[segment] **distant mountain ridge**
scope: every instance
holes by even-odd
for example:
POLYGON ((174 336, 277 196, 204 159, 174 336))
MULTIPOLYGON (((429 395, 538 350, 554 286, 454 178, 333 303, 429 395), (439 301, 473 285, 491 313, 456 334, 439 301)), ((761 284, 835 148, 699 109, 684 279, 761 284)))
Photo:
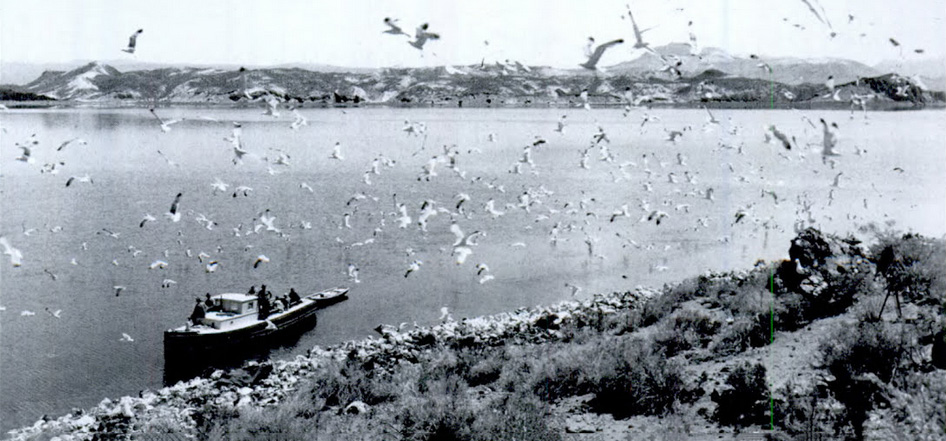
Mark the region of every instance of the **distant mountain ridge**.
POLYGON ((678 105, 715 102, 749 106, 810 104, 844 107, 866 95, 871 102, 868 107, 884 107, 888 104, 927 104, 943 102, 943 93, 929 90, 932 80, 885 73, 861 63, 839 59, 805 60, 792 58, 736 57, 716 48, 706 48, 692 55, 687 44, 673 44, 654 48, 662 57, 647 51, 634 60, 608 67, 605 74, 586 70, 523 66, 515 62, 424 68, 346 69, 322 66, 322 71, 295 67, 241 68, 193 67, 163 67, 125 71, 95 61, 68 71, 44 71, 38 78, 13 90, 63 101, 101 103, 108 105, 150 105, 171 103, 218 104, 247 102, 269 94, 287 101, 333 104, 441 105, 468 106, 553 104, 558 105, 580 105, 582 91, 587 93, 590 103, 613 105, 651 103, 678 105), (680 77, 663 72, 667 59, 679 60, 680 77), (840 92, 832 93, 824 83, 830 74, 840 92), (771 67, 771 72, 761 67, 762 63, 771 67))

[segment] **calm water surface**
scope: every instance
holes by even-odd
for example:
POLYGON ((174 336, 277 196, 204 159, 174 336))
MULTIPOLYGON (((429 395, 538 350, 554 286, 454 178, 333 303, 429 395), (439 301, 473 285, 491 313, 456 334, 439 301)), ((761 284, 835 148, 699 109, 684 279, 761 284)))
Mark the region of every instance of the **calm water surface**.
POLYGON ((187 118, 165 134, 146 110, 75 110, 13 111, 1 114, 0 159, 2 202, 0 233, 23 252, 23 266, 14 269, 5 255, 0 270, 0 429, 5 430, 103 400, 163 385, 162 331, 183 324, 196 296, 209 292, 240 292, 263 282, 280 294, 292 287, 303 293, 343 284, 352 288, 351 299, 320 313, 318 328, 304 335, 296 346, 275 350, 274 357, 288 357, 313 347, 370 335, 378 323, 436 323, 444 306, 458 319, 571 298, 566 282, 583 287, 578 297, 670 281, 707 271, 749 267, 759 258, 776 259, 785 256, 796 221, 809 218, 826 231, 853 232, 869 221, 940 237, 946 230, 946 120, 939 111, 858 114, 824 111, 715 111, 722 124, 704 128, 706 113, 701 110, 651 110, 660 120, 640 125, 645 111, 548 109, 303 109, 310 125, 290 131, 290 119, 268 119, 255 110, 163 109, 163 118, 187 118), (463 214, 442 212, 429 218, 426 233, 416 225, 397 229, 395 198, 416 222, 424 200, 455 213, 458 193, 470 195, 463 214), (833 169, 819 155, 822 133, 801 117, 838 122, 839 156, 833 169), (451 254, 454 237, 449 228, 454 220, 465 232, 485 231, 467 262, 458 265, 451 254), (459 175, 440 162, 430 180, 417 179, 433 155, 444 156, 443 145, 457 145, 459 175), (764 142, 763 127, 769 123, 794 136, 800 147, 790 151, 764 142), (607 132, 613 161, 603 161, 601 148, 589 149, 588 170, 578 166, 599 125, 607 132), (240 166, 232 164, 231 121, 241 121, 248 155, 240 166), (523 165, 521 175, 510 172, 537 134, 549 142, 532 150, 533 166, 523 165), (263 231, 250 234, 267 208, 284 235, 263 231), (410 136, 401 130, 405 119, 427 123, 428 138, 410 136), (177 224, 163 217, 178 192, 184 214, 177 224), (40 143, 32 147, 33 164, 14 160, 33 133, 40 143), (669 214, 659 225, 643 220, 642 204, 669 214), (196 256, 203 251, 221 263, 217 272, 207 274, 196 256), (396 163, 362 179, 380 154, 396 163), (475 264, 487 263, 495 279, 480 285, 475 264), (520 194, 535 191, 528 211, 518 207, 520 194), (482 209, 489 198, 504 215, 494 218, 482 209), (69 177, 87 174, 95 181, 64 186, 69 177), (40 173, 43 164, 62 161, 57 174, 40 173), (569 115, 564 135, 553 131, 562 113, 569 115), (347 278, 348 264, 358 265, 360 284, 347 278), (211 184, 218 178, 232 187, 215 195, 211 184), (688 128, 680 139, 669 143, 666 131, 688 128), (73 143, 57 153, 60 142, 79 136, 89 144, 73 143), (344 160, 329 159, 335 142, 341 143, 344 160), (254 188, 247 196, 231 197, 238 184, 254 188), (403 276, 414 259, 424 262, 418 272, 403 276), (216 223, 210 230, 195 220, 202 214, 216 223), (158 259, 169 262, 166 269, 148 269, 158 259), (630 216, 610 217, 626 203, 630 216), (158 219, 139 229, 146 212, 158 219), (290 165, 273 165, 281 151, 290 165), (252 268, 260 253, 272 260, 252 268), (557 223, 559 241, 553 245, 550 232, 557 223), (368 197, 347 205, 356 192, 368 197), (350 214, 350 229, 343 224, 343 214, 350 214), (702 197, 712 187, 715 201, 702 197), (165 278, 178 283, 162 289, 165 278), (748 216, 735 223, 740 209, 748 216), (120 342, 123 332, 135 341, 120 342), (116 297, 115 285, 127 287, 116 297))

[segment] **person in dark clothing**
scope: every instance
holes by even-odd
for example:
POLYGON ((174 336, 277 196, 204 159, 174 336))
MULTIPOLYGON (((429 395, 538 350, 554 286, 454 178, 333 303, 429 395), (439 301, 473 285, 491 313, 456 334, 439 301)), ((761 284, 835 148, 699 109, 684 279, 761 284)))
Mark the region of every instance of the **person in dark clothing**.
POLYGON ((291 287, 289 294, 289 305, 293 305, 297 304, 301 302, 301 299, 297 292, 292 288, 291 287))
POLYGON ((211 297, 212 296, 208 293, 205 294, 205 299, 204 304, 208 311, 214 306, 214 302, 211 297))
POLYGON ((271 304, 269 300, 266 295, 266 286, 262 284, 260 290, 256 293, 259 306, 259 310, 258 317, 259 320, 265 320, 269 316, 271 309, 271 304))
POLYGON ((200 319, 204 318, 206 314, 205 311, 204 306, 201 301, 200 298, 196 298, 195 306, 192 313, 190 317, 191 322, 195 325, 197 325, 200 319))
POLYGON ((256 285, 252 286, 251 287, 248 292, 248 295, 254 295, 256 293, 255 286, 256 285))

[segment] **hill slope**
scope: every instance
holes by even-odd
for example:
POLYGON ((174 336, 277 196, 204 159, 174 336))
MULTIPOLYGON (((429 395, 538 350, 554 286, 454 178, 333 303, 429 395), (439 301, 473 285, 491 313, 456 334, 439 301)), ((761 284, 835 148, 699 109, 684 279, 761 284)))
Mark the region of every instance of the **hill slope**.
MULTIPOLYGON (((17 91, 51 97, 57 100, 108 105, 207 104, 235 104, 251 102, 270 94, 290 104, 353 105, 363 104, 463 106, 524 106, 537 105, 580 106, 586 101, 592 105, 705 105, 724 104, 747 107, 823 105, 841 108, 851 107, 856 94, 865 101, 865 108, 881 108, 905 104, 909 107, 944 102, 943 93, 924 91, 912 80, 897 75, 859 76, 848 83, 855 85, 843 94, 833 94, 822 84, 796 84, 776 82, 758 75, 760 69, 722 54, 706 55, 703 60, 717 60, 713 62, 684 63, 688 70, 717 65, 735 71, 746 69, 745 76, 734 76, 715 68, 689 72, 681 76, 653 75, 662 61, 655 55, 646 53, 631 65, 617 65, 604 75, 583 71, 564 71, 547 68, 502 64, 414 69, 386 69, 369 72, 319 72, 296 68, 235 69, 201 68, 164 68, 123 72, 106 64, 91 63, 69 71, 47 71, 17 91)), ((838 74, 837 82, 862 70, 860 65, 831 62, 838 74)), ((826 72, 826 67, 795 64, 784 72, 826 72)))

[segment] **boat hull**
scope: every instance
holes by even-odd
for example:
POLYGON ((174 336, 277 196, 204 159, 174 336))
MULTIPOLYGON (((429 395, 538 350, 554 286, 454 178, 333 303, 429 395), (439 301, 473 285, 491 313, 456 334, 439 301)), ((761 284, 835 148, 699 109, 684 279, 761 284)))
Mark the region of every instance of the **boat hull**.
POLYGON ((316 325, 317 319, 316 312, 319 306, 313 303, 305 308, 292 314, 270 318, 270 322, 275 326, 275 330, 265 321, 249 326, 229 331, 210 333, 200 333, 196 331, 186 331, 174 330, 166 331, 164 336, 165 358, 172 358, 194 354, 203 354, 222 351, 231 352, 239 348, 257 346, 264 346, 277 341, 282 337, 307 331, 316 325))
POLYGON ((317 322, 316 312, 320 309, 346 299, 348 292, 348 288, 337 288, 305 297, 296 305, 285 312, 270 315, 266 321, 257 321, 249 325, 229 330, 217 330, 203 326, 199 327, 182 327, 164 332, 165 383, 170 384, 209 372, 213 369, 239 366, 248 359, 263 359, 268 357, 270 351, 275 347, 295 345, 302 334, 316 326, 317 322))

